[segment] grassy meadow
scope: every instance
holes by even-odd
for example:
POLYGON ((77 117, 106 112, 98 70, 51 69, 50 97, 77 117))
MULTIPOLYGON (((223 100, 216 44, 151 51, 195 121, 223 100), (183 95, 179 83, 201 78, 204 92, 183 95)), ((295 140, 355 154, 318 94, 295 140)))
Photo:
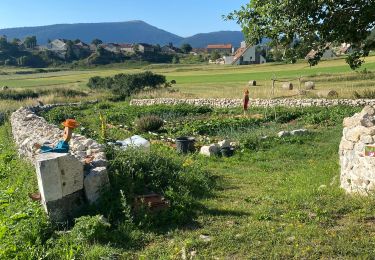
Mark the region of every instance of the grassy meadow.
MULTIPOLYGON (((240 98, 244 89, 250 80, 256 80, 258 85, 250 88, 251 97, 260 98, 301 97, 298 93, 300 77, 302 81, 315 81, 317 89, 308 93, 308 97, 316 97, 320 91, 328 90, 336 90, 341 98, 353 98, 354 91, 362 92, 375 86, 375 76, 373 72, 375 68, 375 56, 370 56, 358 72, 351 71, 344 59, 338 59, 327 61, 323 61, 317 66, 310 68, 305 61, 300 61, 296 64, 282 64, 272 63, 260 65, 241 66, 205 65, 141 65, 131 68, 121 67, 121 65, 80 70, 64 70, 55 72, 27 74, 16 74, 16 72, 30 71, 30 69, 24 69, 4 68, 0 69, 0 86, 6 86, 17 90, 26 89, 41 90, 46 89, 63 88, 89 91, 86 85, 90 77, 97 76, 112 76, 119 73, 136 73, 148 70, 166 76, 168 80, 176 80, 177 84, 173 86, 173 91, 164 90, 142 93, 137 96, 150 98, 154 97, 203 98, 211 97, 230 98, 240 98), (274 94, 271 94, 272 84, 272 78, 283 81, 287 80, 294 84, 294 90, 287 91, 280 89, 282 82, 276 82, 274 94)), ((39 99, 48 103, 52 102, 63 101, 62 98, 48 96, 39 99)), ((91 99, 105 97, 107 93, 90 93, 91 99)), ((0 100, 0 107, 8 106, 4 102, 0 100)), ((31 100, 25 103, 32 103, 31 100)))
POLYGON ((34 166, 19 157, 12 139, 10 122, 0 122, 0 259, 224 259, 375 259, 375 200, 372 194, 366 197, 347 194, 340 188, 338 154, 338 148, 342 133, 342 119, 361 110, 353 107, 313 108, 252 108, 246 117, 240 109, 217 109, 184 105, 137 107, 129 106, 128 101, 108 102, 109 93, 91 92, 86 85, 90 77, 140 72, 147 70, 167 76, 168 80, 177 80, 172 89, 141 93, 135 97, 217 97, 240 98, 249 80, 256 80, 259 86, 250 88, 251 96, 256 98, 299 97, 297 90, 281 91, 278 84, 275 95, 271 96, 271 78, 290 80, 298 87, 298 77, 316 82, 317 90, 335 89, 341 97, 351 98, 354 92, 373 88, 375 81, 375 56, 369 56, 360 72, 352 72, 343 59, 322 62, 317 66, 310 69, 303 60, 294 65, 270 64, 254 66, 184 65, 141 65, 137 68, 124 68, 120 65, 82 70, 66 70, 44 73, 29 73, 30 69, 0 68, 0 87, 7 86, 14 91, 27 90, 46 93, 37 98, 22 100, 0 100, 0 111, 11 111, 23 105, 33 105, 40 101, 47 103, 101 99, 98 104, 85 104, 75 107, 58 107, 42 114, 51 123, 58 124, 67 118, 76 118, 82 126, 74 131, 104 143, 126 138, 135 134, 141 135, 151 141, 151 153, 122 153, 107 146, 107 155, 110 163, 109 172, 112 190, 106 192, 97 206, 84 208, 85 216, 66 226, 57 226, 50 222, 38 202, 32 202, 27 195, 38 190, 34 166), (204 157, 197 152, 187 155, 179 155, 170 139, 185 135, 196 137, 198 147, 228 138, 237 144, 234 157, 204 157), (145 190, 159 192, 172 202, 167 211, 154 215, 146 211, 137 212, 131 207, 135 197, 145 190), (134 124, 138 119, 150 115, 160 117, 164 122, 163 127, 152 132, 143 132, 134 124), (308 128, 308 135, 278 138, 278 131, 308 128), (99 114, 105 118, 107 128, 103 131, 99 114), (62 90, 76 90, 75 95, 62 90))

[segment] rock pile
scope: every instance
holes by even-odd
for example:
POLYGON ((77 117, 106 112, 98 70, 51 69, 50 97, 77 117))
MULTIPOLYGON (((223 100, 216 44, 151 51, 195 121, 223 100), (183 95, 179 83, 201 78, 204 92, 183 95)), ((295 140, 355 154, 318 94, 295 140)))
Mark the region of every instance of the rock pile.
MULTIPOLYGON (((250 99, 249 105, 253 107, 274 107, 278 106, 289 107, 310 107, 314 106, 323 107, 327 107, 340 105, 355 106, 367 106, 365 105, 375 106, 375 99, 354 99, 356 100, 348 99, 250 99)), ((133 99, 129 104, 136 106, 147 106, 159 104, 168 105, 188 104, 198 106, 206 106, 222 108, 227 108, 242 107, 242 99, 226 99, 228 98, 220 99, 185 99, 163 98, 157 99, 133 99)))
POLYGON ((339 149, 341 172, 341 187, 345 189, 348 192, 362 193, 366 194, 370 191, 374 191, 375 185, 375 158, 365 155, 366 146, 368 147, 375 146, 375 106, 367 106, 360 112, 349 118, 345 118, 343 124, 344 125, 343 134, 339 149))
POLYGON ((278 137, 283 138, 283 137, 292 136, 297 136, 304 135, 308 133, 308 130, 306 129, 295 129, 297 130, 287 131, 281 131, 278 133, 278 137))
POLYGON ((207 156, 212 156, 219 155, 222 150, 225 149, 232 149, 233 151, 235 144, 231 142, 228 140, 223 140, 215 144, 211 144, 206 146, 202 146, 200 150, 200 154, 207 156))
MULTIPOLYGON (((58 141, 62 139, 63 131, 57 127, 49 123, 43 118, 39 116, 34 112, 43 110, 43 107, 39 107, 35 108, 21 108, 14 112, 11 116, 12 131, 15 142, 18 147, 19 154, 23 156, 30 161, 35 164, 35 158, 40 152, 34 148, 34 144, 47 144, 50 146, 55 146, 58 141)), ((101 187, 108 184, 108 177, 106 169, 107 163, 103 145, 99 144, 95 141, 78 134, 73 134, 70 144, 70 153, 83 164, 88 157, 92 158, 89 165, 86 165, 84 175, 84 182, 86 197, 89 202, 94 202, 98 197, 99 191, 101 187)), ((51 106, 46 106, 48 110, 51 106)))

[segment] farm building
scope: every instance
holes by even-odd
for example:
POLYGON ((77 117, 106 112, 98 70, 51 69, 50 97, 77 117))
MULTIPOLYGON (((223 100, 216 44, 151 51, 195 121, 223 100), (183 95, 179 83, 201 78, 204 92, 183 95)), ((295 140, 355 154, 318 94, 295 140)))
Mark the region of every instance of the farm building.
POLYGON ((132 44, 119 44, 120 49, 122 52, 133 53, 134 53, 134 45, 132 44))
POLYGON ((143 43, 139 43, 138 46, 138 50, 143 53, 148 52, 153 52, 155 51, 154 46, 153 46, 149 44, 143 43))
POLYGON ((173 54, 181 52, 179 48, 169 45, 164 45, 166 46, 161 47, 161 51, 162 53, 173 54))
POLYGON ((206 49, 208 53, 210 53, 214 51, 223 52, 221 53, 225 52, 230 54, 234 52, 234 48, 233 48, 232 44, 215 44, 211 45, 208 45, 206 49))
POLYGON ((233 56, 228 56, 224 57, 225 63, 226 64, 239 65, 260 64, 266 63, 265 52, 266 51, 264 46, 258 45, 250 46, 246 46, 246 42, 242 42, 241 47, 237 50, 233 56))
MULTIPOLYGON (((332 59, 337 57, 337 55, 332 48, 331 44, 329 43, 327 44, 326 45, 325 50, 323 54, 322 59, 332 59)), ((305 60, 314 58, 316 54, 318 51, 313 49, 306 55, 305 60)))

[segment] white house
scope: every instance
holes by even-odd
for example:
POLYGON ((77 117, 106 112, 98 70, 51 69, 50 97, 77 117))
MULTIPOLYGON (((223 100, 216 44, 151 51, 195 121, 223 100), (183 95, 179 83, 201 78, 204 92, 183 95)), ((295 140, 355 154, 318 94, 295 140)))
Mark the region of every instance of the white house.
POLYGON ((241 42, 241 47, 236 51, 234 56, 226 57, 226 60, 229 62, 225 64, 240 65, 261 64, 266 63, 265 52, 265 47, 260 45, 246 46, 246 42, 241 42))
POLYGON ((67 46, 66 42, 62 39, 56 39, 47 44, 47 50, 48 50, 55 53, 57 56, 64 59, 67 51, 67 46))

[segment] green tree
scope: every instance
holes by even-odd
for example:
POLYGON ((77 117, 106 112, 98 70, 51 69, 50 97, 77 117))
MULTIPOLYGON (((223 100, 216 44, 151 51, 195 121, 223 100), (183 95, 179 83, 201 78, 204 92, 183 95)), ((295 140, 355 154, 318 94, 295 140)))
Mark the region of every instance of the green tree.
POLYGON ((30 37, 26 37, 24 40, 24 45, 25 47, 30 49, 34 48, 37 44, 37 41, 36 36, 32 36, 30 37))
POLYGON ((174 55, 172 59, 172 63, 175 64, 181 63, 180 62, 180 60, 178 56, 176 55, 174 55))
POLYGON ((215 61, 216 60, 220 58, 221 58, 221 56, 219 52, 220 51, 214 50, 210 55, 211 60, 215 61))
POLYGON ((95 38, 97 39, 93 39, 91 43, 92 44, 96 46, 97 46, 103 43, 103 41, 99 39, 95 38))
POLYGON ((269 38, 272 42, 283 45, 287 49, 294 49, 294 40, 298 39, 317 51, 316 64, 320 59, 327 43, 350 43, 355 51, 348 57, 347 61, 352 69, 358 68, 363 63, 363 58, 369 55, 369 51, 374 48, 374 40, 368 39, 372 30, 375 25, 375 1, 363 0, 321 0, 317 1, 303 0, 252 0, 240 9, 229 14, 225 19, 235 20, 240 24, 248 42, 251 44, 257 44, 264 38, 269 38))
POLYGON ((75 53, 74 50, 74 42, 70 40, 67 40, 66 42, 67 50, 65 55, 65 59, 68 61, 72 61, 76 59, 77 58, 75 53))
POLYGON ((180 49, 181 49, 183 53, 190 53, 192 50, 192 46, 189 44, 186 43, 182 45, 180 49))
POLYGON ((21 42, 22 41, 18 38, 14 38, 11 43, 11 44, 16 45, 18 46, 21 42))

